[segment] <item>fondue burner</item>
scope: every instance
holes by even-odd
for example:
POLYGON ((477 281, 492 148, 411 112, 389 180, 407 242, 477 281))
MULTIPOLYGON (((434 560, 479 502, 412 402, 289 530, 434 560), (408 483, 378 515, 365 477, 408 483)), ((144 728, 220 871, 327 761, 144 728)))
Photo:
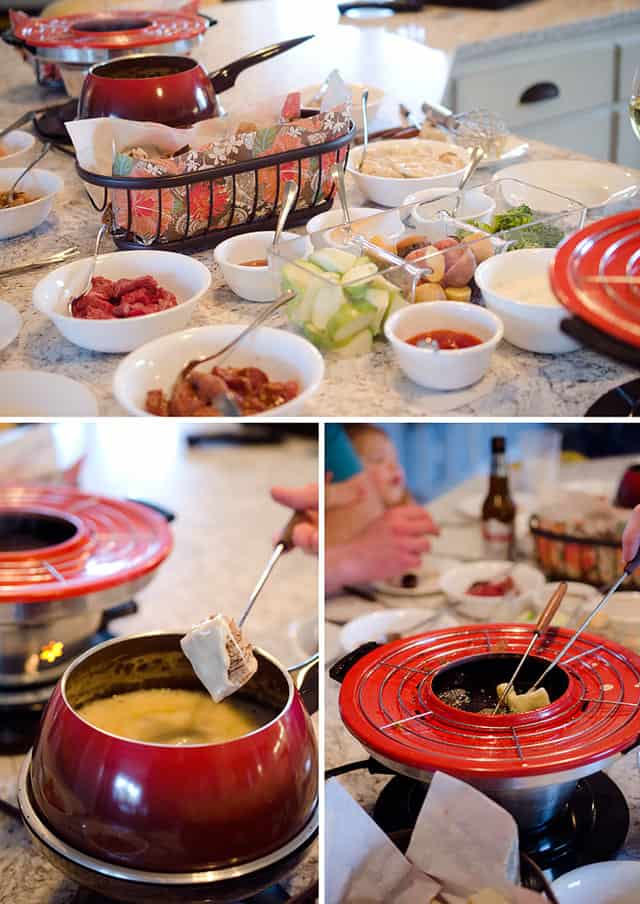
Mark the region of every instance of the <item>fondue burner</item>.
POLYGON ((0 488, 0 700, 19 691, 33 690, 36 696, 49 694, 41 688, 55 683, 71 660, 88 648, 94 635, 104 629, 103 612, 130 600, 147 582, 172 549, 172 538, 165 518, 151 507, 136 502, 89 495, 67 486, 11 486, 0 488))
MULTIPOLYGON (((555 819, 538 832, 520 832, 520 848, 548 875, 555 878, 582 865, 612 859, 624 843, 629 827, 629 811, 623 794, 611 779, 603 773, 598 773, 579 781, 574 793, 555 819)), ((399 833, 411 834, 428 789, 428 785, 402 776, 395 776, 384 787, 374 806, 373 819, 388 834, 396 838, 399 833)))
POLYGON ((587 411, 584 417, 640 417, 640 379, 634 379, 605 393, 593 403, 587 411))
MULTIPOLYGON (((33 745, 43 709, 51 694, 55 685, 55 680, 33 687, 0 687, 0 755, 11 755, 25 752, 33 745)), ((118 606, 114 606, 102 613, 102 621, 98 630, 86 643, 87 650, 115 637, 109 630, 111 621, 138 613, 138 604, 133 600, 118 606)))
MULTIPOLYGON (((640 733, 640 657, 611 641, 585 634, 580 637, 544 683, 552 699, 548 706, 528 713, 493 715, 459 709, 442 701, 440 695, 453 688, 464 688, 472 695, 509 679, 531 636, 530 626, 500 624, 456 627, 417 636, 352 654, 332 669, 333 677, 344 677, 340 695, 340 713, 347 728, 375 760, 392 771, 427 783, 436 769, 451 774, 478 788, 510 811, 523 832, 537 832, 549 825, 573 796, 579 781, 611 765, 616 755, 637 744, 640 733)), ((516 691, 525 691, 572 636, 567 629, 553 628, 534 647, 533 656, 525 663, 516 691)))
POLYGON ((215 24, 215 20, 195 12, 195 3, 174 11, 135 11, 123 9, 92 14, 84 12, 44 19, 32 17, 22 12, 10 10, 11 30, 3 35, 4 41, 17 47, 33 62, 39 83, 52 87, 59 87, 61 79, 69 95, 77 98, 88 66, 133 53, 151 52, 169 54, 189 54, 202 39, 208 27, 215 24))

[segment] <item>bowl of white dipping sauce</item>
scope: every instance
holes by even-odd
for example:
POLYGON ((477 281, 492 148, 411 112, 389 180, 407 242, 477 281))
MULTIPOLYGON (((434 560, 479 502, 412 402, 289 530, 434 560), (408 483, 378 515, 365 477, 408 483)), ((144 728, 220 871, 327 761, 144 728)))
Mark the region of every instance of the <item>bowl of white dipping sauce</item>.
POLYGON ((552 291, 549 279, 549 269, 555 255, 555 249, 537 248, 526 248, 502 253, 488 258, 475 269, 475 280, 482 293, 487 308, 501 318, 504 326, 504 338, 514 345, 525 350, 539 353, 556 354, 575 351, 580 345, 560 330, 560 322, 569 315, 552 291))

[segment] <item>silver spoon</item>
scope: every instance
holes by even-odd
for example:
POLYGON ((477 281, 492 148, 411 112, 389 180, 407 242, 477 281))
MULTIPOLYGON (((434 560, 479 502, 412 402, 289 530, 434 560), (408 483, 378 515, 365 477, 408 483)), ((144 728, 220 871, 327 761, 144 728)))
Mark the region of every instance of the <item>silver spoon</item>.
POLYGON ((261 311, 247 327, 243 330, 232 340, 215 353, 192 360, 185 365, 178 376, 176 383, 181 380, 185 379, 194 368, 200 364, 220 358, 226 354, 274 313, 295 297, 296 293, 290 290, 283 294, 261 311))
POLYGON ((478 165, 485 156, 485 152, 479 145, 471 149, 469 161, 463 172, 460 182, 457 189, 458 195, 451 216, 455 218, 462 201, 462 192, 465 187, 473 175, 478 165))
POLYGON ((273 250, 277 250, 286 222, 297 197, 298 191, 298 184, 292 180, 288 180, 285 184, 284 189, 284 196, 283 203, 280 210, 274 235, 272 246, 273 250))
POLYGON ((330 173, 338 192, 339 199, 342 209, 345 225, 351 230, 351 221, 348 204, 344 175, 341 163, 334 163, 331 168, 330 173))
POLYGON ((368 91, 366 88, 362 94, 361 104, 363 124, 363 137, 362 152, 358 166, 358 172, 362 171, 368 148, 369 135, 367 109, 368 99, 368 91))
POLYGON ((44 156, 48 153, 52 146, 48 141, 43 147, 41 151, 32 162, 31 161, 14 182, 9 189, 7 193, 9 201, 12 201, 14 196, 16 187, 28 172, 40 162, 44 156))
POLYGON ((112 225, 113 217, 110 203, 105 209, 102 216, 102 222, 96 238, 93 256, 86 280, 82 291, 68 302, 68 311, 73 316, 72 306, 74 302, 86 294, 91 287, 93 278, 97 264, 99 252, 103 237, 112 225))
POLYGON ((431 337, 427 339, 421 339, 416 343, 416 347, 423 349, 428 349, 436 352, 440 352, 440 346, 437 340, 431 337))

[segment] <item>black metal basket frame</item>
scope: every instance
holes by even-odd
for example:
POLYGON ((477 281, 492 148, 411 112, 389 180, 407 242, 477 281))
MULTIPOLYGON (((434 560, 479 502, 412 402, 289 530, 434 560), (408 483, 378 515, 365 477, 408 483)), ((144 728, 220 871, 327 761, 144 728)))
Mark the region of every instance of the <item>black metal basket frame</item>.
POLYGON ((347 146, 342 165, 347 166, 350 145, 357 130, 352 120, 346 133, 330 141, 253 159, 174 175, 153 177, 105 176, 88 171, 77 164, 76 170, 83 182, 104 188, 103 204, 98 205, 88 191, 88 197, 95 210, 102 213, 109 203, 109 190, 127 190, 127 229, 111 233, 116 246, 121 249, 138 249, 146 247, 172 251, 197 251, 212 247, 229 237, 251 231, 273 230, 277 222, 281 182, 281 167, 296 161, 298 165, 298 192, 287 224, 294 226, 304 225, 312 216, 330 210, 335 190, 333 186, 326 199, 319 201, 323 183, 323 156, 335 153, 335 162, 340 162, 340 151, 347 146), (132 211, 131 190, 158 191, 158 219, 156 237, 149 245, 131 238, 132 211), (162 190, 183 187, 187 189, 187 217, 184 231, 185 238, 169 242, 159 241, 162 217, 162 190), (209 183, 209 211, 206 231, 189 237, 189 186, 203 182, 209 183), (246 221, 232 225, 236 210, 236 175, 254 172, 254 190, 253 207, 246 221), (213 228, 214 182, 232 176, 232 198, 227 226, 213 228), (296 210, 302 179, 302 160, 318 156, 319 165, 318 184, 312 205, 296 210), (260 170, 276 167, 277 189, 271 212, 265 216, 256 217, 260 170))
POLYGON ((543 528, 539 526, 539 520, 534 514, 530 519, 529 524, 530 532, 535 536, 566 543, 590 546, 602 546, 614 549, 620 549, 620 540, 612 540, 589 537, 581 537, 560 533, 548 528, 543 528))

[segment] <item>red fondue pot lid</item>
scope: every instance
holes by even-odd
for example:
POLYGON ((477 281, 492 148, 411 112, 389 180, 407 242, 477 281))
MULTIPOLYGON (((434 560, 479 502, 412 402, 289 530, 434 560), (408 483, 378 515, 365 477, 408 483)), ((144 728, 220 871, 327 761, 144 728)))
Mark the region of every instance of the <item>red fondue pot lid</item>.
POLYGON ((102 48, 126 53, 148 46, 195 39, 204 33, 207 27, 207 21, 193 12, 167 11, 134 11, 127 9, 93 14, 86 12, 46 19, 31 17, 23 13, 11 11, 11 22, 14 35, 32 48, 102 48))
MULTIPOLYGON (((432 678, 445 667, 472 657, 503 653, 524 653, 533 631, 524 625, 477 625, 437 631, 383 645, 360 659, 347 673, 339 697, 341 716, 347 728, 371 753, 389 763, 430 772, 440 770, 456 776, 490 779, 535 776, 585 766, 615 754, 637 741, 640 731, 640 657, 619 645, 591 635, 582 635, 559 664, 569 678, 567 690, 547 707, 526 714, 493 716, 463 711, 446 704, 431 689, 432 678)), ((552 660, 572 634, 569 630, 554 628, 535 644, 533 656, 552 660)))
POLYGON ((134 502, 86 494, 67 486, 0 486, 0 603, 46 602, 97 592, 141 577, 158 567, 171 551, 172 539, 166 520, 148 507, 134 502))
POLYGON ((634 210, 596 221, 568 238, 559 246, 550 270, 551 287, 562 304, 579 317, 605 333, 640 348, 640 285, 602 284, 589 283, 584 278, 590 276, 640 276, 640 210, 634 210))

